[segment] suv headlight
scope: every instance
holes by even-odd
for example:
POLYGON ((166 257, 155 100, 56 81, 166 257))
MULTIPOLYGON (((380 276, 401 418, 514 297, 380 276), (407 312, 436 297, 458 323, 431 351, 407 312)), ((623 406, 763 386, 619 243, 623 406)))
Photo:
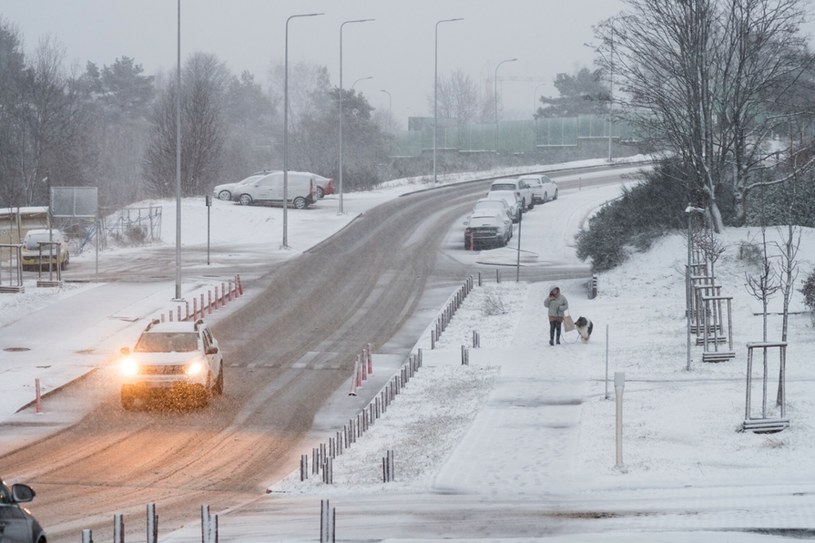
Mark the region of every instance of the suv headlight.
POLYGON ((139 374, 139 364, 134 359, 129 357, 126 357, 121 360, 120 365, 120 369, 122 373, 126 376, 134 376, 139 374))
POLYGON ((185 367, 185 373, 192 376, 201 374, 204 370, 204 366, 203 361, 197 360, 192 362, 185 367))

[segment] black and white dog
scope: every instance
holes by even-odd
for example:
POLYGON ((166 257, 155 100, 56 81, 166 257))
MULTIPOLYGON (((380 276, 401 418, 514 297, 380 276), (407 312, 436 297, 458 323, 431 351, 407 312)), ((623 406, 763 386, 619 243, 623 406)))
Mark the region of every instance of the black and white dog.
POLYGON ((582 341, 587 342, 592 334, 593 329, 593 325, 592 321, 582 316, 580 316, 574 323, 577 331, 581 337, 582 341))

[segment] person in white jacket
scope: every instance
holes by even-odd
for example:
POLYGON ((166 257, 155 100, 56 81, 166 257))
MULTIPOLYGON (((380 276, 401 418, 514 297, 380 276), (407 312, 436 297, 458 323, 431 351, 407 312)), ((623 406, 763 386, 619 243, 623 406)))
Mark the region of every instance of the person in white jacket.
POLYGON ((548 314, 550 326, 550 337, 549 344, 554 345, 555 343, 560 344, 562 324, 568 308, 568 302, 566 298, 560 291, 559 286, 553 285, 550 289, 548 297, 544 301, 544 306, 548 308, 548 314))

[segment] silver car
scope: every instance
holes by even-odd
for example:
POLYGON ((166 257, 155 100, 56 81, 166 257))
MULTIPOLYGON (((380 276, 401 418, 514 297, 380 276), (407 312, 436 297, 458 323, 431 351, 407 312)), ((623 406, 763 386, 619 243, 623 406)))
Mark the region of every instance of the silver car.
POLYGON ((506 202, 511 212, 512 222, 516 223, 520 221, 522 210, 522 203, 517 192, 512 190, 491 190, 486 194, 486 199, 495 200, 502 200, 506 202))
POLYGON ((473 213, 465 223, 466 227, 464 233, 464 246, 466 250, 477 250, 482 247, 502 247, 506 245, 511 237, 512 225, 511 221, 508 221, 504 212, 496 210, 481 210, 473 213))
POLYGON ((46 534, 42 527, 29 511, 20 504, 32 501, 36 495, 32 488, 24 484, 14 484, 10 487, 0 478, 0 541, 4 543, 46 543, 46 534))
POLYGON ((468 220, 473 215, 480 212, 499 212, 506 223, 509 234, 508 238, 511 238, 514 232, 512 227, 513 219, 513 212, 505 200, 501 199, 496 200, 483 198, 476 202, 471 213, 467 218, 468 220))

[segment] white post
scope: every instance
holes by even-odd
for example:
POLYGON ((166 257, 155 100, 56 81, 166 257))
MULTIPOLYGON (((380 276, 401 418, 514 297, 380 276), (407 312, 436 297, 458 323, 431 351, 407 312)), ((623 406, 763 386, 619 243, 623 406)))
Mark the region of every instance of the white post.
POLYGON ((622 431, 623 417, 623 395, 625 383, 625 372, 615 372, 616 412, 616 462, 615 467, 620 468, 623 466, 622 431))
POLYGON ((610 325, 606 324, 605 347, 605 399, 608 400, 609 398, 608 384, 609 364, 609 326, 610 325))

